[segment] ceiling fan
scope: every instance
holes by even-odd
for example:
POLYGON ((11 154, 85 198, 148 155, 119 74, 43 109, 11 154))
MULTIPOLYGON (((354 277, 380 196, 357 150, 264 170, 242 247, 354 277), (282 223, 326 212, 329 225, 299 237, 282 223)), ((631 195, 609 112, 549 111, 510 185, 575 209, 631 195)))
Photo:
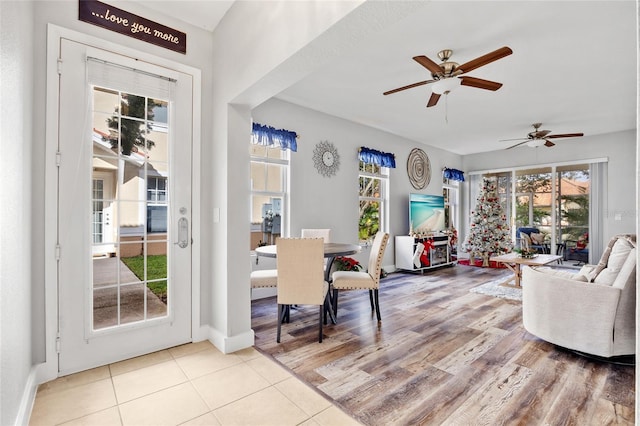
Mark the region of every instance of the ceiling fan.
POLYGON ((528 133, 526 138, 506 139, 500 141, 520 141, 520 142, 505 149, 510 149, 525 144, 530 147, 536 147, 543 146, 551 147, 556 144, 552 142, 549 139, 581 137, 585 134, 581 133, 552 134, 550 130, 539 130, 542 124, 543 123, 535 123, 531 125, 534 127, 534 131, 528 133))
POLYGON ((495 91, 501 87, 502 83, 485 80, 469 76, 461 76, 463 74, 507 56, 513 53, 511 49, 506 46, 472 60, 461 65, 455 62, 449 61, 453 51, 449 49, 439 51, 438 56, 443 63, 438 64, 425 56, 417 56, 413 57, 414 60, 431 72, 432 79, 415 83, 388 91, 382 94, 387 95, 428 84, 433 83, 431 96, 426 106, 429 107, 435 106, 442 94, 447 94, 460 85, 473 87, 495 91))

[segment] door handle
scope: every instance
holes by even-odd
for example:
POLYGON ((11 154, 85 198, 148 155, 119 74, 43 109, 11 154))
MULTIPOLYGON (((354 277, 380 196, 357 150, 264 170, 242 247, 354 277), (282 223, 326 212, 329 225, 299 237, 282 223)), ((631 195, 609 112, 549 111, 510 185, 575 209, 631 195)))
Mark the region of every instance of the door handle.
POLYGON ((188 221, 186 217, 181 217, 178 221, 178 241, 176 244, 181 248, 185 248, 189 245, 188 228, 188 221))

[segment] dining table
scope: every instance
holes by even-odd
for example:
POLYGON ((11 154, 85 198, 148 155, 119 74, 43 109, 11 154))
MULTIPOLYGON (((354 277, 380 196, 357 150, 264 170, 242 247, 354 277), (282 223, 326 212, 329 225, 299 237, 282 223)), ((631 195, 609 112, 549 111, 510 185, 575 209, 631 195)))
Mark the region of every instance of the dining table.
MULTIPOLYGON (((327 263, 325 267, 325 281, 331 284, 331 271, 332 265, 336 257, 341 256, 346 256, 355 254, 361 252, 361 246, 359 245, 346 243, 324 243, 324 257, 327 258, 327 263)), ((263 245, 265 246, 260 246, 255 249, 256 255, 266 257, 277 258, 277 245, 263 245)), ((337 322, 332 308, 333 304, 331 300, 330 301, 328 309, 329 315, 333 324, 337 322)), ((332 292, 329 290, 329 298, 331 299, 332 292)))

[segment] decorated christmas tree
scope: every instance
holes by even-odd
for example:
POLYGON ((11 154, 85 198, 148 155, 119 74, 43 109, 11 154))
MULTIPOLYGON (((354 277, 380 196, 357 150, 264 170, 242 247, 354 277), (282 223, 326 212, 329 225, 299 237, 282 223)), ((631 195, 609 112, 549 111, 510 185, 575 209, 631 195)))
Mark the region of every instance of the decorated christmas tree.
POLYGON ((462 247, 464 251, 469 252, 471 256, 472 265, 475 258, 483 258, 483 266, 489 266, 489 257, 495 255, 499 255, 510 252, 513 246, 507 219, 500 204, 495 179, 483 178, 481 191, 477 198, 475 210, 471 211, 471 220, 469 232, 462 247))

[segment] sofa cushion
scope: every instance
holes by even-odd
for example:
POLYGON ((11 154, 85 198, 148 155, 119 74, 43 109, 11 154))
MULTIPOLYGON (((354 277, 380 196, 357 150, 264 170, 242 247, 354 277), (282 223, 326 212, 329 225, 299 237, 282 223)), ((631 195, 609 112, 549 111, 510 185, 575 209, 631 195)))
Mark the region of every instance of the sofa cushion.
MULTIPOLYGON (((612 285, 623 266, 633 248, 630 242, 623 238, 619 238, 615 242, 609 254, 606 267, 599 271, 593 280, 593 282, 601 284, 612 285)), ((594 271, 598 271, 598 265, 594 271)))
POLYGON ((618 288, 622 288, 631 280, 635 281, 635 271, 637 259, 636 258, 636 247, 630 251, 630 252, 627 258, 622 266, 613 283, 611 287, 618 288))
POLYGON ((584 282, 588 282, 586 275, 580 273, 576 273, 560 268, 553 268, 546 266, 540 267, 534 268, 539 271, 562 278, 570 279, 584 282))

